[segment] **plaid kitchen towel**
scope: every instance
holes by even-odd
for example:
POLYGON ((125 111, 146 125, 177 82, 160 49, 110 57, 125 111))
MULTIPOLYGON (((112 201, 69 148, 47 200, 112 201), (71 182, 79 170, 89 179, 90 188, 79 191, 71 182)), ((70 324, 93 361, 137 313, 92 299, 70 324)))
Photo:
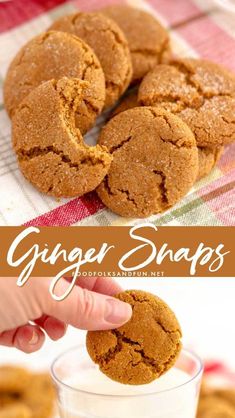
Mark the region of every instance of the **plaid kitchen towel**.
MULTIPOLYGON (((130 220, 117 216, 105 208, 94 192, 77 199, 62 199, 58 201, 52 198, 41 194, 30 185, 23 177, 18 168, 16 159, 11 147, 11 125, 3 106, 2 87, 8 65, 20 47, 31 38, 44 30, 58 17, 77 9, 86 11, 95 9, 118 1, 108 0, 73 0, 69 1, 57 0, 20 0, 4 1, 0 0, 0 7, 0 225, 35 225, 46 226, 93 225, 125 225, 139 223, 138 219, 130 220)), ((159 19, 170 30, 174 51, 182 56, 198 56, 209 59, 222 64, 235 71, 235 12, 229 11, 229 3, 235 3, 227 0, 126 0, 131 5, 147 10, 159 19)), ((190 193, 177 205, 162 215, 153 216, 147 220, 159 225, 235 225, 235 144, 227 147, 217 166, 210 175, 198 182, 190 193)), ((95 127, 87 134, 86 139, 90 144, 95 143, 100 128, 107 117, 107 112, 99 118, 95 127)))

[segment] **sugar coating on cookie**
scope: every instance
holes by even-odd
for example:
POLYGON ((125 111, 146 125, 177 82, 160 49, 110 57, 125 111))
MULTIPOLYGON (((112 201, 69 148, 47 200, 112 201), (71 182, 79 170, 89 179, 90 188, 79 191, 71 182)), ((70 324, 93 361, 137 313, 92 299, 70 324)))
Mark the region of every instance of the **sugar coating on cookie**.
MULTIPOLYGON (((210 147, 198 147, 198 159, 199 157, 198 166, 198 172, 197 181, 209 174, 215 166, 222 154, 225 147, 208 148, 210 147)), ((138 99, 138 91, 134 90, 124 97, 122 101, 119 104, 114 110, 111 115, 111 118, 118 114, 126 110, 136 107, 140 106, 138 99)))
POLYGON ((65 76, 69 78, 78 78, 89 82, 89 86, 77 112, 76 124, 83 134, 94 124, 96 118, 100 113, 103 107, 105 99, 105 85, 104 74, 100 64, 96 56, 90 47, 83 41, 74 35, 62 32, 50 31, 37 36, 24 45, 10 64, 4 84, 4 101, 6 109, 11 117, 12 117, 21 102, 32 90, 43 82, 53 79, 58 80, 65 76))
POLYGON ((104 180, 97 189, 97 193, 106 206, 119 215, 127 217, 144 217, 165 211, 179 201, 190 189, 195 182, 198 170, 198 153, 194 136, 186 124, 176 116, 160 108, 146 107, 137 107, 123 112, 111 119, 101 132, 98 142, 101 146, 106 146, 113 158, 110 169, 104 180))
POLYGON ((197 179, 198 180, 208 175, 212 170, 213 169, 223 153, 224 147, 213 148, 203 147, 198 147, 199 167, 197 179))
POLYGON ((42 192, 57 197, 67 197, 80 196, 96 188, 107 173, 111 162, 111 157, 104 147, 100 146, 90 147, 84 143, 81 133, 75 126, 75 117, 87 87, 87 83, 77 79, 64 78, 58 81, 51 80, 42 84, 33 90, 19 106, 13 118, 13 128, 12 132, 13 146, 17 155, 20 169, 26 178, 37 188, 42 192))
POLYGON ((53 23, 50 30, 62 31, 74 34, 82 39, 93 49, 101 64, 105 77, 106 94, 105 105, 107 107, 113 105, 128 87, 132 77, 132 66, 130 53, 127 41, 122 31, 116 23, 103 14, 99 13, 84 13, 79 12, 62 17, 53 23))
POLYGON ((132 290, 120 293, 116 297, 122 301, 129 303, 132 307, 133 313, 131 319, 124 325, 117 329, 105 331, 89 331, 87 334, 87 339, 86 343, 88 352, 93 361, 99 365, 100 370, 110 378, 121 383, 134 385, 145 384, 149 383, 159 377, 170 369, 174 364, 181 350, 181 328, 174 314, 167 304, 156 296, 146 292, 138 290, 132 290))
POLYGON ((141 105, 154 106, 159 105, 176 114, 185 122, 186 122, 193 132, 198 146, 203 147, 216 147, 233 142, 235 139, 235 75, 217 64, 207 61, 195 59, 182 59, 172 61, 172 65, 159 65, 146 75, 141 84, 139 89, 138 100, 141 105))
POLYGON ((142 79, 146 73, 150 70, 157 64, 163 62, 170 54, 170 44, 168 32, 152 15, 143 10, 131 7, 127 5, 119 5, 115 4, 103 9, 100 11, 115 21, 120 27, 124 33, 128 41, 132 59, 133 71, 132 81, 136 82, 142 79))
POLYGON ((9 396, 12 394, 21 394, 25 389, 28 385, 30 380, 30 375, 26 369, 19 367, 14 367, 6 365, 7 366, 1 366, 0 369, 0 394, 8 394, 9 396))

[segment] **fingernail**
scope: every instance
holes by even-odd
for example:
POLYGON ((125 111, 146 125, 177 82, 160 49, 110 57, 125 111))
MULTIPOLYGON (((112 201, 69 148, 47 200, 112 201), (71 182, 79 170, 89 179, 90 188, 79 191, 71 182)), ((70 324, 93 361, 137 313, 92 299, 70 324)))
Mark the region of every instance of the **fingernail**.
POLYGON ((28 345, 35 345, 37 344, 39 340, 39 336, 38 336, 37 332, 33 331, 32 334, 31 338, 28 343, 30 344, 28 345))
POLYGON ((132 309, 130 305, 126 303, 122 302, 117 299, 108 299, 106 303, 106 307, 104 319, 108 322, 114 324, 121 325, 128 321, 131 317, 132 313, 132 309))

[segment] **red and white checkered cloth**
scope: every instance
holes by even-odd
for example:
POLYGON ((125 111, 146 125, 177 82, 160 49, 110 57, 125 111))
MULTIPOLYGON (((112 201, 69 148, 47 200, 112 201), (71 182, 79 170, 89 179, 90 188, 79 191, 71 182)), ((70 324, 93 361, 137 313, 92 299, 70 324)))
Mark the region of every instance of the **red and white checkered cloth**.
MULTIPOLYGON (((89 194, 83 197, 70 200, 63 199, 59 201, 41 194, 30 185, 23 177, 19 171, 16 160, 11 148, 10 134, 11 126, 3 105, 2 90, 3 82, 7 68, 11 60, 21 46, 31 38, 44 30, 58 17, 76 10, 92 10, 116 2, 112 0, 73 0, 69 1, 57 0, 13 0, 6 2, 0 2, 0 225, 18 225, 22 224, 47 226, 52 225, 68 226, 73 225, 120 225, 136 223, 140 220, 128 220, 117 216, 105 208, 94 193, 89 194)), ((213 60, 226 66, 235 72, 235 14, 224 11, 220 6, 224 0, 127 0, 130 5, 145 9, 154 15, 168 27, 171 34, 175 52, 182 56, 199 56, 213 60)), ((209 176, 197 183, 189 194, 176 206, 164 214, 150 217, 150 221, 158 225, 235 225, 235 143, 227 148, 219 163, 209 176)), ((94 143, 100 128, 106 118, 103 114, 99 119, 95 128, 87 135, 87 139, 90 143, 94 143)))

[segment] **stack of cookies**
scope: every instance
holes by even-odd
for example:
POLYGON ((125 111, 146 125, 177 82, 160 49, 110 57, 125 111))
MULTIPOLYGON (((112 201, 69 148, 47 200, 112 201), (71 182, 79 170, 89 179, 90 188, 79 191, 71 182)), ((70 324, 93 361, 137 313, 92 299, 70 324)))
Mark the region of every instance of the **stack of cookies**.
POLYGON ((125 217, 145 217, 166 211, 182 199, 198 179, 202 178, 210 172, 223 152, 223 146, 235 141, 235 76, 227 70, 214 63, 195 59, 178 59, 173 56, 168 33, 156 19, 144 11, 124 5, 115 5, 92 13, 76 13, 60 18, 47 31, 28 42, 19 52, 11 63, 6 77, 4 90, 5 106, 13 124, 13 146, 18 158, 20 168, 24 176, 41 192, 57 197, 75 197, 96 190, 103 203, 114 212, 125 217), (96 146, 90 147, 84 141, 83 137, 91 128, 102 111, 112 107, 111 118, 101 132, 96 146))
POLYGON ((31 373, 24 368, 13 366, 0 366, 0 418, 49 418, 53 417, 55 396, 54 390, 49 374, 41 374, 31 373))

